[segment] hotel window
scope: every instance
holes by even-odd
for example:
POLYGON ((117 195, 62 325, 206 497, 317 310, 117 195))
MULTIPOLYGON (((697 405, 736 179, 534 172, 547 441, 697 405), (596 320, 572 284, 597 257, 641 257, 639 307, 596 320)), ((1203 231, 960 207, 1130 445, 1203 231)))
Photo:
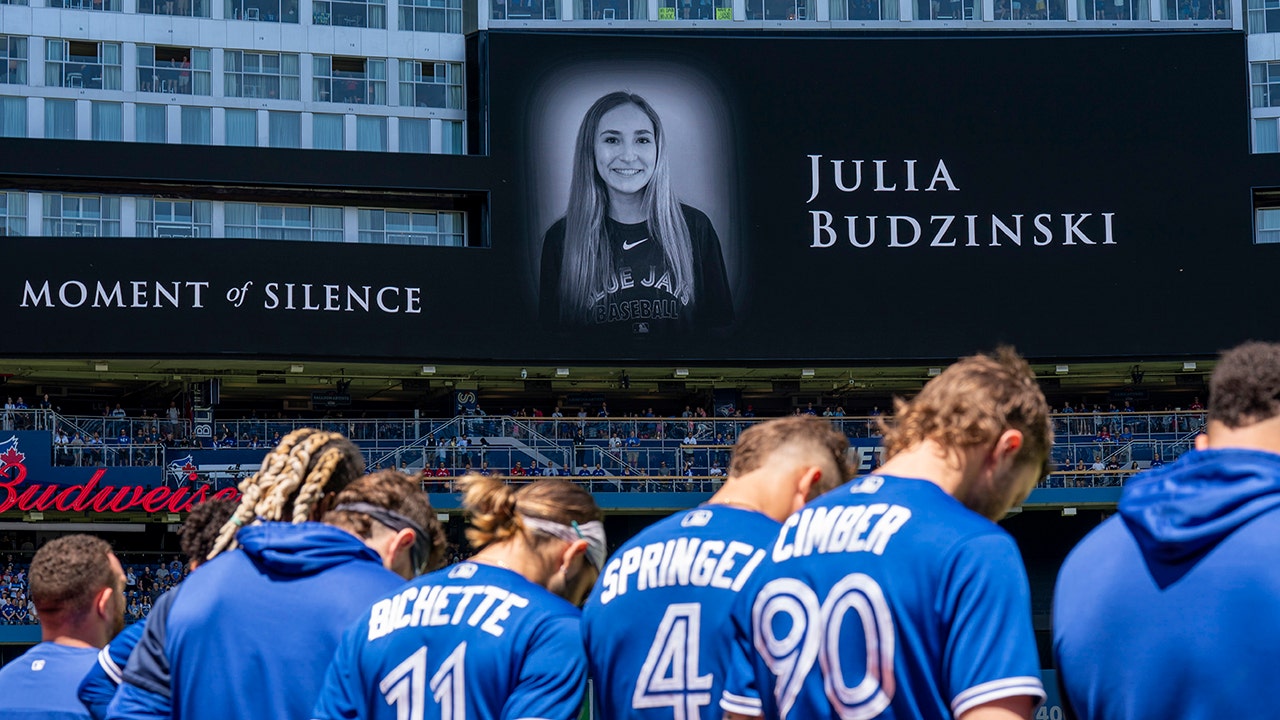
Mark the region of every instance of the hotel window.
POLYGON ((197 107, 182 107, 180 118, 180 136, 182 144, 194 144, 207 145, 212 143, 211 118, 211 108, 197 107))
POLYGON ((465 152, 463 136, 463 123, 460 121, 443 120, 442 125, 443 129, 442 134, 442 145, 441 152, 445 154, 462 154, 465 152))
POLYGON ((351 103, 365 103, 375 105, 386 105, 386 60, 348 57, 314 56, 313 61, 313 99, 322 102, 351 103))
POLYGON ((257 127, 257 111, 249 109, 226 109, 225 114, 225 145, 230 146, 256 146, 258 138, 257 127))
MULTIPOLYGON (((832 20, 849 21, 860 21, 897 20, 901 17, 898 0, 831 0, 830 9, 832 20)), ((971 13, 972 9, 972 0, 966 0, 966 7, 971 13)))
POLYGON ((994 20, 1066 20, 1066 0, 995 0, 994 20))
POLYGON ((359 243, 433 246, 460 247, 466 246, 464 214, 459 212, 369 209, 361 208, 358 213, 359 223, 359 243))
POLYGON ((462 65, 458 63, 402 60, 399 64, 400 70, 400 105, 410 107, 428 107, 454 109, 463 109, 462 65))
POLYGON ((1280 152, 1280 142, 1278 142, 1278 118, 1254 118, 1254 131, 1253 136, 1255 153, 1273 153, 1280 152))
MULTIPOLYGON (((580 19, 593 20, 647 20, 647 10, 648 6, 646 0, 582 0, 579 7, 580 19)), ((543 0, 549 3, 556 0, 543 0)))
POLYGON ((139 198, 136 203, 137 237, 198 237, 207 238, 212 236, 211 213, 212 202, 202 201, 139 198))
POLYGON ((386 28, 386 9, 385 0, 313 0, 313 24, 320 25, 372 28, 386 28))
POLYGON ((138 13, 147 14, 205 18, 211 17, 211 0, 138 0, 138 13))
POLYGON ((27 37, 7 36, 0 35, 0 84, 16 84, 23 85, 27 84, 28 57, 27 52, 27 37))
POLYGON ((67 87, 121 90, 121 65, 120 44, 116 43, 51 39, 46 41, 45 84, 52 87, 67 87))
POLYGON ((1267 63, 1254 63, 1250 65, 1251 79, 1251 92, 1252 108, 1280 107, 1280 62, 1269 62, 1267 63))
POLYGON ((210 50, 184 47, 137 45, 138 90, 142 92, 210 96, 211 92, 210 50))
POLYGON ((337 242, 343 242, 343 209, 339 207, 321 207, 240 203, 225 203, 225 235, 229 238, 245 238, 337 242))
MULTIPOLYGON (((404 30, 455 33, 462 33, 462 7, 461 0, 399 0, 399 29, 404 30)), ((547 3, 554 8, 554 0, 547 3)), ((497 11, 495 5, 495 18, 497 11)), ((541 0, 537 2, 541 6, 541 0)), ((554 10, 551 17, 554 18, 554 10)))
POLYGON ((44 108, 45 112, 45 130, 44 137, 51 139, 76 139, 76 116, 74 100, 46 99, 44 108))
POLYGON ((27 195, 23 192, 5 191, 0 191, 0 235, 9 236, 26 236, 26 226, 27 195))
MULTIPOLYGON (((728 21, 733 19, 732 0, 660 0, 658 15, 658 20, 723 20, 728 21)), ((850 0, 850 4, 854 4, 860 0, 850 0)), ((833 11, 838 3, 833 2, 833 11)))
POLYGON ((1149 0, 1079 0, 1079 20, 1149 20, 1149 0))
POLYGON ((1255 238, 1255 244, 1265 244, 1280 243, 1280 208, 1259 208, 1255 210, 1256 219, 1255 238))
POLYGON ((357 116, 356 120, 357 140, 357 150, 366 151, 383 152, 387 151, 387 118, 379 116, 357 116))
POLYGON ((27 109, 26 98, 20 97, 0 96, 0 137, 27 137, 27 109))
POLYGON ((301 113, 274 111, 269 111, 268 116, 268 128, 269 146, 279 148, 301 148, 301 113))
POLYGON ((344 116, 340 115, 315 113, 312 117, 313 137, 312 147, 315 149, 344 150, 344 116))
POLYGON ((225 94, 229 97, 259 98, 293 100, 300 100, 299 54, 261 53, 229 50, 224 52, 225 80, 225 94))
POLYGON ((135 108, 135 136, 137 142, 160 143, 167 143, 167 119, 165 106, 137 104, 135 108))
POLYGON ((1248 29, 1250 33, 1280 32, 1280 0, 1248 0, 1248 29))
POLYGON ((299 20, 299 5, 298 0, 225 0, 224 12, 226 18, 230 19, 297 24, 299 20))
POLYGON ((119 103, 93 101, 91 105, 91 136, 93 140, 112 141, 123 141, 123 105, 119 103))
POLYGON ((403 153, 430 153, 430 134, 429 129, 430 121, 426 119, 400 118, 399 123, 399 151, 403 153))
MULTIPOLYGON (((1230 18, 1229 6, 1226 0, 1166 0, 1165 9, 1165 20, 1226 20, 1230 18)), ((1250 0, 1250 7, 1254 6, 1254 0, 1250 0)))
POLYGON ((48 7, 59 8, 119 12, 121 11, 121 0, 49 0, 48 7))
POLYGON ((116 237, 120 236, 120 198, 111 196, 73 195, 45 193, 43 197, 44 219, 43 233, 48 236, 116 237))

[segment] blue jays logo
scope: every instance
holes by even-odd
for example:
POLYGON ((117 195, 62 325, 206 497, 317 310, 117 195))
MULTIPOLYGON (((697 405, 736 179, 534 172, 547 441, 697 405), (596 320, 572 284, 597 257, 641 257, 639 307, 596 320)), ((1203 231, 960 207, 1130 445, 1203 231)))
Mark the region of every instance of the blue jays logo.
POLYGON ((198 472, 198 466, 194 464, 192 454, 188 455, 170 462, 167 467, 167 473, 176 483, 180 483, 189 479, 192 474, 198 472))
POLYGON ((21 483, 27 474, 27 469, 25 465, 25 454, 18 451, 18 439, 15 435, 6 440, 0 442, 0 474, 5 476, 17 483, 21 483))

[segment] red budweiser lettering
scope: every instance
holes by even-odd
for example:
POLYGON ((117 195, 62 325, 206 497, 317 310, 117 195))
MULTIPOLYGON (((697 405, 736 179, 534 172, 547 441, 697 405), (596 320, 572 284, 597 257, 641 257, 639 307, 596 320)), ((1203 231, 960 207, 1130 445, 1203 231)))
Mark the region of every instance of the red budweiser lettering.
MULTIPOLYGON (((175 513, 188 512, 195 505, 210 499, 208 486, 202 486, 193 492, 185 487, 175 490, 165 487, 150 489, 135 485, 98 487, 109 470, 105 468, 97 469, 87 482, 66 487, 36 483, 24 484, 26 473, 24 467, 20 472, 0 475, 0 512, 16 509, 22 511, 44 511, 52 508, 66 512, 80 512, 91 509, 96 512, 124 512, 138 509, 150 513, 165 511, 175 513)), ((239 501, 239 492, 234 488, 225 488, 214 493, 211 498, 239 501)))

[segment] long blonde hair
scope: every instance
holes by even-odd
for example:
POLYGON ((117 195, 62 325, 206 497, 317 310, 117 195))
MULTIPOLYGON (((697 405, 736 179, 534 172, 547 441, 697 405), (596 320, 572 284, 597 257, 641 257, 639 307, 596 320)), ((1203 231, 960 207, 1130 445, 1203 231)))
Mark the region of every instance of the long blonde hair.
POLYGON ((241 501, 232 517, 223 526, 208 559, 237 547, 235 536, 239 529, 259 518, 270 521, 288 521, 299 523, 310 520, 314 509, 327 492, 336 493, 364 474, 364 457, 351 441, 339 434, 311 428, 302 428, 289 433, 265 458, 258 472, 240 483, 241 501), (290 511, 286 519, 286 508, 290 511))
POLYGON ((615 260, 611 244, 606 241, 605 220, 608 208, 607 187, 597 171, 594 145, 602 115, 622 105, 631 104, 643 111, 653 124, 657 157, 652 176, 643 193, 649 232, 662 248, 665 261, 671 274, 673 292, 687 307, 696 303, 692 239, 679 202, 671 189, 665 136, 660 118, 649 103, 639 95, 617 90, 602 97, 587 110, 577 135, 566 220, 563 258, 560 270, 560 322, 580 325, 588 320, 588 313, 596 298, 605 291, 615 260))

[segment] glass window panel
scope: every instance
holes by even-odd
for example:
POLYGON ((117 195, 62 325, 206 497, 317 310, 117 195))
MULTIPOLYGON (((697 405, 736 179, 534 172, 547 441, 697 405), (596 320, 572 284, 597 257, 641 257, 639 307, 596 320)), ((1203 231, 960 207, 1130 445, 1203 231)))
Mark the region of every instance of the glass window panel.
POLYGON ((27 137, 27 107, 25 98, 19 97, 0 96, 0 137, 27 137))
POLYGON ((301 147, 301 114, 276 111, 272 111, 268 113, 269 129, 269 145, 272 147, 297 148, 301 147))
POLYGON ((186 144, 211 144, 211 112, 210 108, 190 107, 183 106, 181 110, 181 143, 186 144))
POLYGON ((313 148, 320 149, 342 150, 344 146, 343 140, 344 130, 344 119, 343 115, 321 114, 312 115, 313 129, 313 148))
POLYGON ((165 106, 137 104, 135 108, 136 142, 164 143, 167 141, 167 123, 165 106))
POLYGON ((75 100, 65 100, 45 99, 45 138, 76 139, 75 100))
POLYGON ((380 117, 357 116, 357 149, 364 151, 386 151, 386 118, 380 117))
POLYGON ((226 146, 257 146, 257 112, 253 110, 237 109, 227 109, 225 113, 226 133, 226 146))
POLYGON ((123 106, 119 103, 98 102, 94 101, 91 106, 92 139, 97 140, 119 141, 123 139, 123 106))
POLYGON ((430 151, 430 121, 426 119, 401 118, 399 122, 399 152, 414 153, 426 153, 430 151))

